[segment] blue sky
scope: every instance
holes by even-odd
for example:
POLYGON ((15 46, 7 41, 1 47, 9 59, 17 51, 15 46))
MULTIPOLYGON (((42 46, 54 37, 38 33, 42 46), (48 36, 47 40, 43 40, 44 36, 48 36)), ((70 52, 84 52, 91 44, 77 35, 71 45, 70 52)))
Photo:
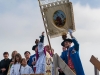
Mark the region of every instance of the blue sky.
POLYGON ((79 2, 81 5, 87 5, 87 3, 90 7, 95 8, 96 8, 100 7, 100 0, 68 0, 71 1, 74 3, 75 3, 79 2))
MULTIPOLYGON (((38 0, 30 0, 28 1, 24 0, 26 1, 22 0, 8 0, 10 1, 6 0, 0 0, 0 11, 1 9, 0 13, 4 13, 6 11, 10 12, 12 10, 22 3, 25 2, 26 2, 30 3, 30 1, 32 5, 33 3, 33 7, 36 6, 37 6, 38 2, 38 0)), ((100 6, 100 0, 69 0, 74 3, 74 4, 79 2, 80 4, 85 6, 86 5, 88 4, 90 7, 95 8, 99 8, 100 6)), ((27 5, 26 4, 26 6, 27 6, 27 5)), ((16 12, 16 11, 15 10, 15 12, 16 12)))
MULTIPOLYGON (((40 10, 38 4, 38 0, 4 0, 0 0, 0 54, 0 59, 4 58, 3 57, 2 54, 4 51, 8 51, 11 55, 11 53, 13 50, 17 50, 18 52, 22 54, 23 58, 24 56, 24 51, 28 50, 32 53, 31 54, 35 53, 31 49, 34 44, 35 39, 37 39, 40 35, 42 31, 44 31, 43 21, 41 15, 40 10)), ((74 35, 77 39, 80 44, 80 57, 82 61, 83 65, 86 75, 94 75, 93 71, 94 71, 93 65, 89 62, 91 55, 94 55, 100 59, 100 52, 99 54, 100 49, 99 45, 100 45, 100 25, 100 0, 69 0, 73 2, 74 17, 75 21, 76 31, 73 33, 74 35), (90 69, 87 69, 87 65, 88 67, 90 69)), ((50 39, 53 49, 54 47, 55 53, 57 53, 60 55, 62 51, 62 49, 61 45, 60 45, 62 41, 61 37, 56 37, 58 38, 54 38, 50 39)), ((48 44, 47 38, 45 36, 45 45, 48 44)))

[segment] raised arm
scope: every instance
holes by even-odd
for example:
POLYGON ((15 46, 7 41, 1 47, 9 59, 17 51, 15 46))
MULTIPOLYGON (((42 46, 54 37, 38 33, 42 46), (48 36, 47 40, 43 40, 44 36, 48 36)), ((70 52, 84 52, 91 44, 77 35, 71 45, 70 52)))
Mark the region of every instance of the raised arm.
POLYGON ((72 30, 69 30, 70 37, 71 37, 74 44, 74 47, 76 51, 79 51, 79 43, 78 42, 72 34, 72 30))
POLYGON ((44 32, 42 32, 42 35, 40 37, 40 43, 44 43, 44 32))
POLYGON ((40 37, 40 42, 38 44, 38 53, 41 54, 39 53, 43 52, 44 48, 44 32, 42 32, 42 35, 40 37))

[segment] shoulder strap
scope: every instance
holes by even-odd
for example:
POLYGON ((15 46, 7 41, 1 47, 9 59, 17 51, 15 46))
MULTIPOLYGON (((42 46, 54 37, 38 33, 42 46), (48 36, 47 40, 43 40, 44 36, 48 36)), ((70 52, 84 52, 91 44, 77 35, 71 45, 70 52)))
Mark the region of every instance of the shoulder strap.
POLYGON ((21 70, 21 66, 20 64, 19 73, 21 70))

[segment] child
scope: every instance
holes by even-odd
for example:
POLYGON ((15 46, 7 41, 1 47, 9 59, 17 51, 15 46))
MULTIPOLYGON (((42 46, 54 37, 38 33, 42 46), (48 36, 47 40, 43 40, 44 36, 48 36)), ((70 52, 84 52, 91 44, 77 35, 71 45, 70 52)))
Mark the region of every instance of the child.
POLYGON ((31 67, 27 65, 27 62, 25 58, 22 58, 21 63, 22 67, 21 65, 21 70, 20 71, 21 75, 28 74, 26 75, 33 74, 33 71, 31 67))
POLYGON ((22 58, 20 54, 18 52, 15 56, 14 61, 14 63, 11 67, 10 71, 10 75, 20 75, 21 63, 22 58))

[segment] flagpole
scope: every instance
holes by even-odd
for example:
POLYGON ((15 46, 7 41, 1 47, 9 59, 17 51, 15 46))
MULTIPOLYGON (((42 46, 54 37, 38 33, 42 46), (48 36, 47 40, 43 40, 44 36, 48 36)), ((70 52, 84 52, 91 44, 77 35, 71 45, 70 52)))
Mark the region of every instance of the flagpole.
POLYGON ((48 42, 51 50, 51 45, 49 37, 47 33, 46 24, 45 26, 43 15, 41 5, 40 0, 38 0, 40 9, 42 16, 43 21, 46 33, 48 41, 48 42))

